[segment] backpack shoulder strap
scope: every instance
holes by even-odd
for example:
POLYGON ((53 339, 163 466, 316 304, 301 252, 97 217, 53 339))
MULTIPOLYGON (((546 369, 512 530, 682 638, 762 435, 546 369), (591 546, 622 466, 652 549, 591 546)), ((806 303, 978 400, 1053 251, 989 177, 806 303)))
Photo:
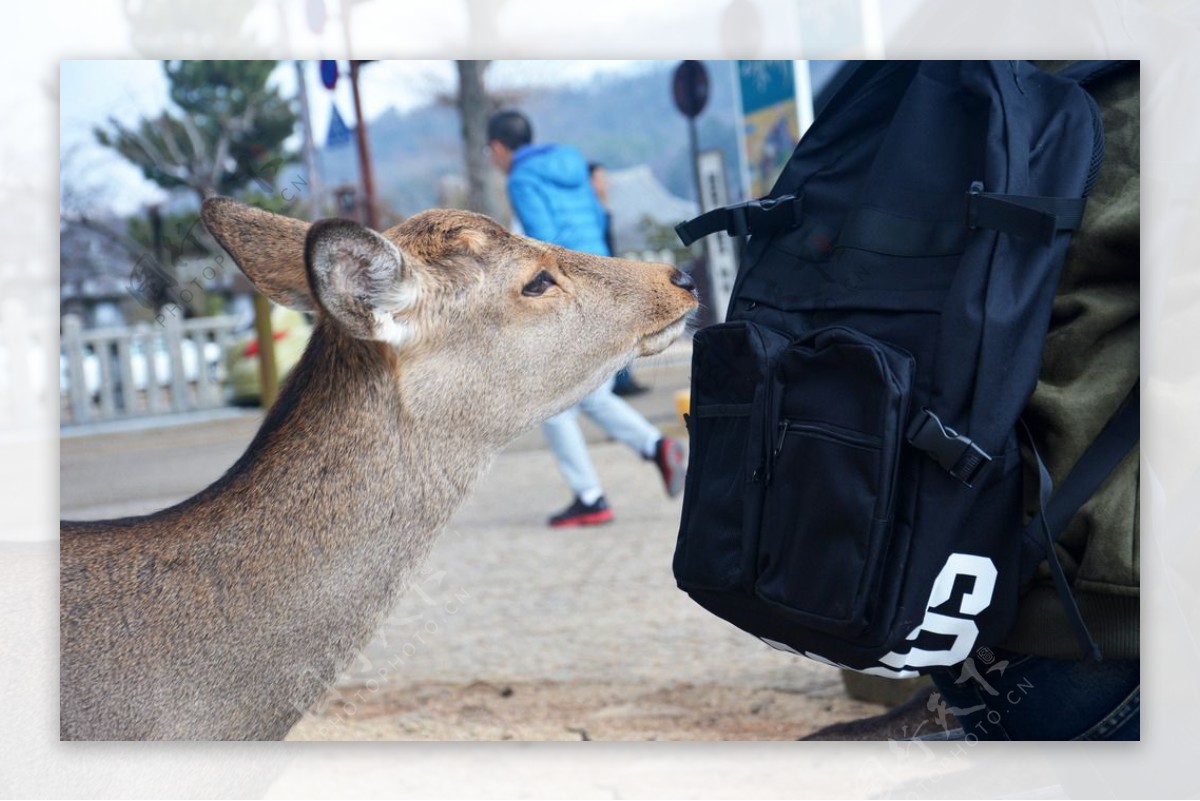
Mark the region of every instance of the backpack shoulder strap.
POLYGON ((1070 590, 1053 546, 1064 533, 1071 518, 1099 488, 1140 439, 1140 381, 1135 383, 1121 406, 1094 441, 1079 459, 1058 488, 1052 492, 1049 474, 1026 430, 1039 475, 1039 511, 1023 531, 1021 550, 1021 568, 1024 579, 1032 576, 1040 562, 1047 559, 1055 583, 1083 652, 1098 661, 1101 657, 1099 649, 1088 633, 1070 590))
MULTIPOLYGON (((1051 495, 1045 506, 1045 522, 1056 542, 1062 534, 1072 517, 1094 493, 1140 439, 1140 381, 1135 383, 1122 405, 1094 441, 1079 459, 1068 475, 1051 495)), ((1030 541, 1029 533, 1042 525, 1036 517, 1026 529, 1026 544, 1030 541)), ((1036 567, 1037 562, 1046 555, 1038 547, 1036 554, 1028 551, 1025 556, 1037 556, 1030 567, 1036 567)))

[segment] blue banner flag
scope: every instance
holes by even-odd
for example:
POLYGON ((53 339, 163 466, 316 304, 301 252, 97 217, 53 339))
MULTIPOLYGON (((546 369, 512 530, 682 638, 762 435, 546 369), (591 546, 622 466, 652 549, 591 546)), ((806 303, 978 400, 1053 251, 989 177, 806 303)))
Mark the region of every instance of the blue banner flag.
POLYGON ((329 126, 325 142, 326 147, 337 147, 349 143, 353 135, 352 129, 348 127, 342 118, 337 108, 336 104, 331 104, 331 114, 329 126))

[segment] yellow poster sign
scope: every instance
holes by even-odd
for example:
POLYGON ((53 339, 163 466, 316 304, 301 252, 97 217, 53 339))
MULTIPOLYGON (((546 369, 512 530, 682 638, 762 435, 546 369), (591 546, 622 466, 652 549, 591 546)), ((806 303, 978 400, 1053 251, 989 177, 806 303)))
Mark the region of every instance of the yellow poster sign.
POLYGON ((799 127, 793 61, 738 61, 738 75, 744 119, 744 134, 745 150, 750 183, 750 198, 760 197, 768 193, 788 160, 799 138, 799 127))

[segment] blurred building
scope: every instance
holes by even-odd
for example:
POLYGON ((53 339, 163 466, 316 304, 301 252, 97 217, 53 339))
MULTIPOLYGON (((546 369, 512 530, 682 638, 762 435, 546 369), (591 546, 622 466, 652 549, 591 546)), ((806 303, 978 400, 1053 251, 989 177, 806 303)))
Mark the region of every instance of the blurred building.
POLYGON ((647 164, 623 169, 609 169, 609 201, 612 218, 613 236, 618 252, 644 249, 652 245, 647 240, 647 221, 671 228, 680 222, 695 216, 698 212, 698 203, 674 195, 655 177, 647 164))
POLYGON ((88 328, 121 325, 128 320, 136 305, 129 293, 128 281, 133 261, 127 250, 111 238, 97 231, 78 225, 62 226, 60 234, 60 313, 78 315, 88 328))

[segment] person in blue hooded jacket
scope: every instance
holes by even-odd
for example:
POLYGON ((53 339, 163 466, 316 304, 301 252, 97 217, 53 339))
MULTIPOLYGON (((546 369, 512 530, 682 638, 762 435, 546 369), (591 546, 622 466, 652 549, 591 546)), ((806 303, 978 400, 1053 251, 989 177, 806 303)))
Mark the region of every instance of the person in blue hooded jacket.
MULTIPOLYGON (((570 249, 603 256, 611 256, 605 237, 607 214, 592 188, 587 162, 575 148, 550 143, 534 144, 530 121, 517 110, 505 110, 491 117, 487 127, 488 147, 493 164, 507 175, 507 187, 510 203, 526 236, 570 249)), ((663 434, 613 392, 613 378, 572 408, 544 422, 542 428, 559 468, 575 496, 571 505, 548 521, 554 527, 593 525, 612 521, 613 515, 589 456, 578 419, 580 409, 607 433, 657 465, 669 496, 673 497, 683 491, 685 456, 681 443, 663 434)))

